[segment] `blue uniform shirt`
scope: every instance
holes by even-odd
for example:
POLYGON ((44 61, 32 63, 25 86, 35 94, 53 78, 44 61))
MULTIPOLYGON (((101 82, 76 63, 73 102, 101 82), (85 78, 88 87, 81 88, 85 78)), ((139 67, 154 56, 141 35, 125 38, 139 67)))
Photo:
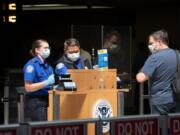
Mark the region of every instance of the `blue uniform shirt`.
MULTIPOLYGON (((23 69, 24 71, 24 81, 29 81, 33 83, 36 83, 44 81, 52 74, 53 74, 53 70, 51 66, 45 62, 46 63, 42 63, 42 62, 38 56, 35 57, 27 62, 24 67, 23 69)), ((34 92, 30 92, 29 94, 33 94, 38 95, 47 94, 48 92, 48 90, 52 89, 52 86, 48 86, 44 88, 34 92)))
POLYGON ((171 86, 171 82, 175 74, 176 70, 176 66, 177 62, 176 61, 176 57, 175 52, 171 49, 167 48, 167 49, 160 50, 160 51, 151 55, 146 61, 142 69, 141 68, 141 72, 145 73, 149 78, 149 88, 151 104, 157 105, 160 104, 165 104, 174 102, 173 97, 172 89, 171 86))
MULTIPOLYGON (((59 76, 65 74, 67 74, 68 70, 67 72, 68 68, 63 62, 61 62, 57 64, 55 70, 56 74, 59 76)), ((81 58, 78 60, 77 61, 75 64, 76 68, 79 69, 83 69, 82 63, 81 62, 81 58)))

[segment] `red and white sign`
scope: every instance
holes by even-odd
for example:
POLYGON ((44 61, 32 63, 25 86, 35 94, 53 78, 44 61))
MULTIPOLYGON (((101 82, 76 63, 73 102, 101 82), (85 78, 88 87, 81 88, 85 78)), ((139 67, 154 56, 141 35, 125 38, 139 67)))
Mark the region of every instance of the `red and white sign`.
POLYGON ((142 119, 138 120, 139 119, 135 120, 128 120, 130 119, 126 120, 120 121, 115 122, 115 135, 158 135, 158 119, 155 118, 149 119, 144 118, 142 121, 142 119))
POLYGON ((6 129, 7 130, 1 130, 0 128, 0 135, 17 135, 17 130, 15 129, 8 129, 10 130, 6 129))
POLYGON ((84 124, 79 124, 75 125, 55 125, 51 126, 53 125, 47 126, 47 125, 43 127, 44 126, 40 127, 32 127, 31 131, 31 135, 83 135, 84 130, 83 125, 84 124))
POLYGON ((173 117, 175 118, 170 118, 170 122, 169 120, 170 124, 169 122, 170 128, 170 134, 173 135, 180 135, 180 117, 173 117))

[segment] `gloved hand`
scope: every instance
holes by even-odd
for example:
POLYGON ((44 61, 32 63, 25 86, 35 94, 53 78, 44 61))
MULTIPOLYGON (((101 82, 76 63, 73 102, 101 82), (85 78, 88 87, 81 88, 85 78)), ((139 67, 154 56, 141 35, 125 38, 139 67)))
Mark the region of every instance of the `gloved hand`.
POLYGON ((45 86, 48 86, 54 84, 55 82, 54 74, 53 74, 49 76, 47 80, 44 81, 45 86))

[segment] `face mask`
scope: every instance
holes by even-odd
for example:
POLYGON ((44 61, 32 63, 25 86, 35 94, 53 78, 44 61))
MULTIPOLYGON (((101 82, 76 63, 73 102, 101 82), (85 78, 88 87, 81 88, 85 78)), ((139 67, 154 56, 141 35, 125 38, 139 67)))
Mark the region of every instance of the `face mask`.
POLYGON ((45 59, 49 57, 50 53, 50 49, 46 48, 48 49, 46 49, 42 51, 41 52, 41 56, 45 59))
POLYGON ((111 43, 109 46, 109 49, 112 50, 116 49, 118 46, 119 45, 111 43))
POLYGON ((114 43, 110 43, 108 47, 108 51, 113 54, 115 54, 119 51, 120 47, 119 45, 114 43))
POLYGON ((72 61, 73 61, 73 62, 78 60, 80 56, 80 55, 79 51, 78 53, 71 53, 73 54, 67 53, 67 57, 72 61))
POLYGON ((158 51, 156 48, 156 45, 155 44, 151 44, 149 45, 148 46, 148 47, 151 53, 154 53, 158 51))

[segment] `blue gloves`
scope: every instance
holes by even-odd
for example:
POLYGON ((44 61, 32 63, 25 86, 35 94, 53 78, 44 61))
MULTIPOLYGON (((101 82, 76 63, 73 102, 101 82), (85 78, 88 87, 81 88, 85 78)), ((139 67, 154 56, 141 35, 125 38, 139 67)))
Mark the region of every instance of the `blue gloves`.
POLYGON ((54 84, 55 82, 54 74, 53 74, 49 76, 47 80, 44 81, 45 86, 48 86, 54 84))

